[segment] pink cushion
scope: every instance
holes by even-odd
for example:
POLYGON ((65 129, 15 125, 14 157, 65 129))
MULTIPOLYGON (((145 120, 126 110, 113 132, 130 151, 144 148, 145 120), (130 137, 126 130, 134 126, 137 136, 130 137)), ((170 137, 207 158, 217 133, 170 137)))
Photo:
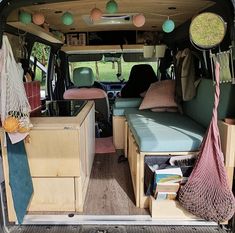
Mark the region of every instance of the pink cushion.
POLYGON ((82 99, 86 100, 93 99, 98 99, 107 98, 107 95, 105 91, 101 89, 97 88, 72 88, 74 89, 69 89, 65 91, 63 96, 65 100, 66 99, 82 99))
POLYGON ((162 107, 177 107, 177 105, 174 99, 175 91, 175 81, 173 80, 166 80, 157 82, 151 84, 139 108, 140 110, 147 109, 162 107))

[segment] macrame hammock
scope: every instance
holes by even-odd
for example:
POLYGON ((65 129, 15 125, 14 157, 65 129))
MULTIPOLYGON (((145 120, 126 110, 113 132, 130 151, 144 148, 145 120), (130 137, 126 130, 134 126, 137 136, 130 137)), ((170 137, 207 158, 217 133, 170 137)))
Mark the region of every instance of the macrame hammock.
POLYGON ((2 124, 6 132, 11 133, 24 133, 28 131, 30 127, 29 114, 30 108, 23 83, 23 70, 20 63, 18 63, 15 61, 11 46, 9 42, 8 37, 4 34, 2 43, 2 47, 0 50, 0 111, 2 124))
POLYGON ((219 84, 219 69, 220 65, 216 61, 215 76, 216 81, 215 90, 215 98, 212 119, 206 134, 204 138, 199 152, 199 156, 196 164, 186 184, 179 190, 179 201, 183 207, 193 214, 204 219, 214 221, 216 222, 228 220, 234 215, 235 209, 235 201, 234 196, 228 184, 228 180, 224 165, 224 158, 221 149, 221 145, 218 127, 217 124, 217 107, 218 109, 220 91, 219 84))

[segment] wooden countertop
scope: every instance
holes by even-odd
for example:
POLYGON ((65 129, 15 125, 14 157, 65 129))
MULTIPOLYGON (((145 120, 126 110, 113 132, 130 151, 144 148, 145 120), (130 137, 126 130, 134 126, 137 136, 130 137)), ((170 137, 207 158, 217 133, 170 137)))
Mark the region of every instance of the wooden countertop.
POLYGON ((49 129, 47 128, 54 129, 78 129, 86 117, 90 110, 94 104, 94 101, 88 101, 87 103, 78 114, 77 116, 73 117, 32 117, 30 118, 31 122, 33 125, 33 129, 49 129))

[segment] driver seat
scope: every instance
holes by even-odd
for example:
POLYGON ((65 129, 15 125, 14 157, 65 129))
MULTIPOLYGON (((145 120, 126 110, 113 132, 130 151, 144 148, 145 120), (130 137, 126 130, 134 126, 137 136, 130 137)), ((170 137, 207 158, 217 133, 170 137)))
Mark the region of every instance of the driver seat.
POLYGON ((87 67, 78 67, 80 68, 75 68, 73 72, 73 82, 74 86, 64 92, 63 97, 65 99, 76 100, 94 100, 95 102, 96 117, 96 121, 101 121, 105 120, 105 121, 109 122, 110 114, 109 103, 107 94, 103 89, 95 87, 94 86, 95 81, 94 74, 91 68, 87 67))

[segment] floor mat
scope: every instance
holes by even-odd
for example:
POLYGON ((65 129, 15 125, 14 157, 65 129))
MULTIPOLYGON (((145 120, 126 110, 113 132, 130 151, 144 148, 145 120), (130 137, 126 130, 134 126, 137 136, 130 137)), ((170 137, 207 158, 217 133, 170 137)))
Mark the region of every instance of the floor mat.
POLYGON ((104 138, 96 138, 95 143, 95 153, 97 154, 114 153, 116 152, 115 148, 113 144, 113 137, 106 137, 104 138))
POLYGON ((52 233, 107 233, 111 233, 109 232, 116 233, 225 233, 227 232, 219 227, 192 226, 136 226, 121 226, 113 225, 108 226, 98 225, 91 225, 85 226, 87 225, 79 226, 75 225, 65 226, 59 226, 53 225, 55 226, 19 226, 11 227, 10 232, 13 233, 45 233, 43 232, 52 233))

